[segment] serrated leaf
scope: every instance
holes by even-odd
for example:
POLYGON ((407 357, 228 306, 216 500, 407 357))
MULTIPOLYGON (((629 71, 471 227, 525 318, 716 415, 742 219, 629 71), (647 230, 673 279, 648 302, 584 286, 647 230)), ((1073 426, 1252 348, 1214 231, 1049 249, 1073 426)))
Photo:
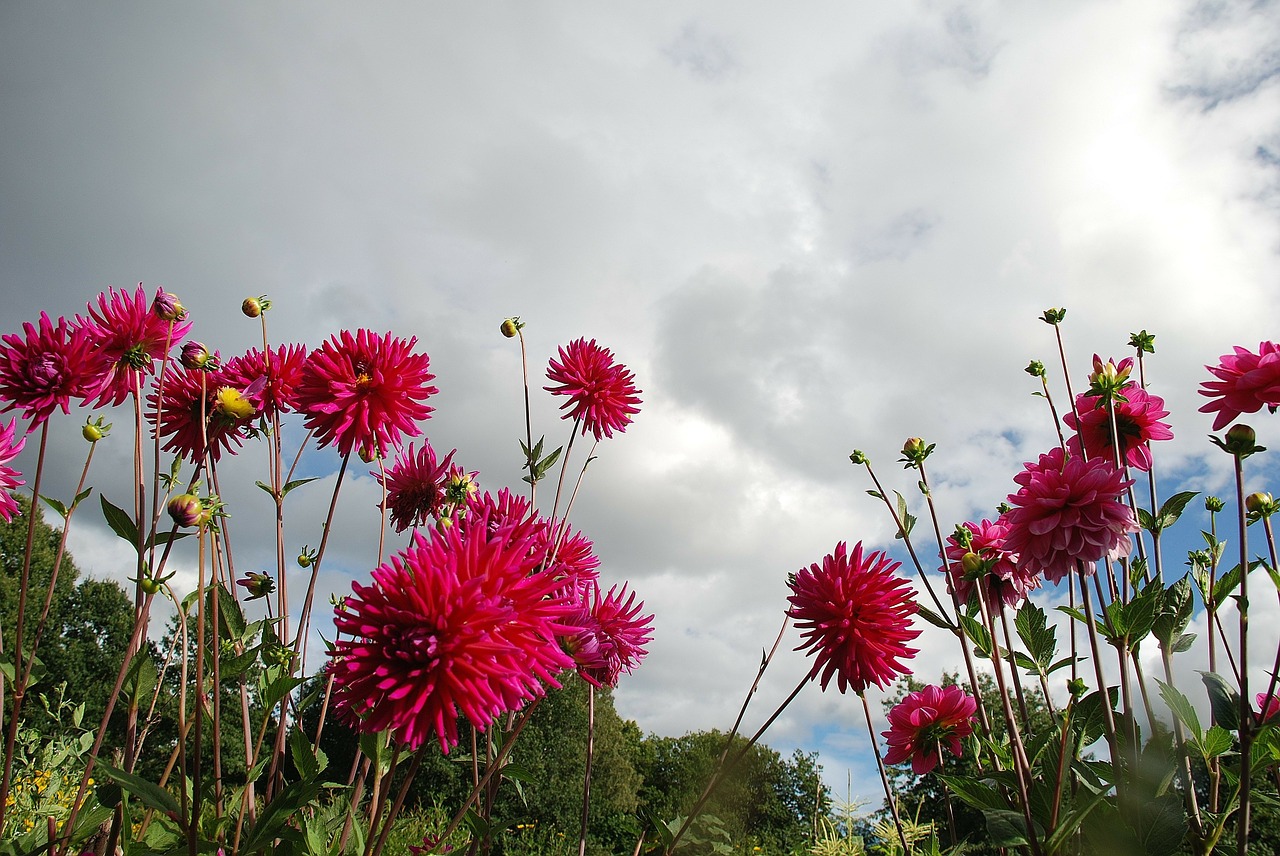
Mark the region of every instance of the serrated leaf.
POLYGON ((1230 731, 1239 730, 1240 699, 1239 693, 1230 687, 1221 676, 1214 672, 1200 671, 1201 676, 1209 695, 1214 723, 1230 731))
POLYGON ((122 689, 135 707, 140 704, 152 694, 158 684, 158 670, 147 648, 136 654, 130 665, 122 689))
POLYGON ((990 659, 992 652, 992 644, 990 636, 983 625, 970 616, 960 615, 959 621, 969 639, 973 642, 977 654, 985 658, 990 659))
POLYGON ((1144 508, 1138 507, 1137 514, 1139 524, 1142 529, 1148 531, 1154 531, 1156 527, 1156 522, 1152 515, 1144 508))
POLYGON ((245 619, 240 605, 222 582, 218 582, 215 587, 210 589, 208 600, 208 607, 212 609, 215 592, 218 599, 219 621, 221 631, 224 636, 234 640, 242 639, 245 629, 245 619))
POLYGON ((918 609, 919 616, 932 625, 947 630, 955 631, 955 626, 945 617, 934 612, 921 604, 918 609))
POLYGON ((1241 566, 1237 564, 1218 579, 1213 586, 1212 596, 1215 608, 1220 608, 1231 594, 1239 587, 1241 572, 1241 566))
POLYGON ((275 492, 271 486, 260 480, 256 480, 255 485, 266 493, 274 498, 275 492))
POLYGON ((1161 506, 1158 517, 1161 529, 1170 527, 1179 519, 1189 501, 1197 496, 1199 492, 1185 491, 1169 497, 1161 506))
POLYGON ((972 778, 947 775, 939 776, 950 790, 967 804, 980 810, 987 809, 1005 809, 1007 806, 999 791, 981 781, 972 778))
POLYGON ((1183 633, 1176 639, 1171 647, 1171 652, 1177 653, 1181 653, 1191 649, 1197 637, 1195 633, 1183 633))
POLYGON ((1196 712, 1188 698, 1175 687, 1157 679, 1156 681, 1162 698, 1174 714, 1189 730, 1195 739, 1199 740, 1203 734, 1202 728, 1196 712))
MULTIPOLYGON (((1026 824, 1022 814, 1006 809, 990 809, 982 811, 992 846, 1009 848, 1029 845, 1026 824)), ((1042 832, 1038 831, 1038 837, 1042 837, 1042 832)))
POLYGON ((117 768, 99 759, 95 768, 114 781, 148 807, 175 818, 180 816, 180 806, 174 797, 159 786, 117 768))
POLYGON ((61 517, 65 520, 68 515, 68 511, 65 505, 61 501, 41 494, 40 499, 61 517))
POLYGON ((124 510, 112 504, 104 495, 100 495, 100 502, 106 522, 112 531, 136 549, 139 543, 138 530, 134 522, 124 510))
POLYGON ((290 734, 288 739, 289 749, 296 768, 302 780, 308 781, 313 780, 318 776, 319 768, 316 757, 310 742, 300 729, 295 728, 290 734))
POLYGON ((1230 732, 1218 725, 1212 725, 1200 742, 1201 749, 1204 755, 1209 758, 1220 756, 1231 748, 1233 741, 1230 732))
POLYGON ((1186 575, 1171 584, 1160 599, 1160 610, 1152 626, 1152 632, 1159 643, 1169 649, 1176 639, 1180 637, 1190 621, 1194 607, 1190 575, 1186 575))

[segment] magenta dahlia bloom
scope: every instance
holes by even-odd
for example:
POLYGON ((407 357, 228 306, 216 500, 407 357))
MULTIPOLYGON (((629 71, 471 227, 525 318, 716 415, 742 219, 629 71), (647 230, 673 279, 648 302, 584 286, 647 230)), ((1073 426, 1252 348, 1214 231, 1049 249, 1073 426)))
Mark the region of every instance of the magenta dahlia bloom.
MULTIPOLYGON (((1148 393, 1136 385, 1122 387, 1121 393, 1127 400, 1114 399, 1113 403, 1117 430, 1120 437, 1120 460, 1141 471, 1150 471, 1152 463, 1149 441, 1173 439, 1173 434, 1169 425, 1160 420, 1168 415, 1162 398, 1148 393)), ((1068 449, 1075 455, 1081 455, 1081 438, 1084 443, 1084 449, 1089 458, 1103 458, 1114 464, 1115 444, 1107 406, 1101 397, 1082 393, 1076 399, 1079 420, 1073 412, 1065 414, 1062 421, 1078 433, 1068 439, 1068 449)))
POLYGON ((1092 573, 1094 562, 1105 557, 1115 559, 1128 554, 1131 548, 1130 534, 1139 528, 1132 511, 1121 499, 1123 492, 1132 482, 1103 458, 1084 459, 1064 454, 1060 447, 1040 456, 1038 463, 1029 463, 1014 479, 1021 489, 1007 498, 1014 507, 1001 518, 1008 529, 1004 549, 1019 555, 1019 562, 1027 574, 1043 573, 1051 582, 1058 582, 1074 570, 1078 561, 1083 563, 1086 573, 1092 573))
POLYGON ((444 752, 457 743, 457 720, 460 715, 481 730, 497 717, 544 693, 543 683, 557 688, 556 674, 574 664, 556 640, 570 629, 562 623, 567 606, 549 596, 556 583, 548 574, 536 572, 531 554, 532 528, 526 525, 505 529, 503 537, 489 538, 487 526, 449 527, 428 539, 415 532, 412 545, 372 572, 372 585, 353 584, 354 593, 334 615, 338 631, 351 637, 335 643, 331 665, 335 683, 335 710, 359 730, 369 732, 389 730, 396 739, 415 749, 434 734, 444 752))
POLYGON ((1254 697, 1259 710, 1258 722, 1266 722, 1280 714, 1280 696, 1273 696, 1269 699, 1266 692, 1260 692, 1254 697))
POLYGON ((910 759, 914 774, 921 775, 931 772, 941 761, 940 747, 946 745, 957 758, 962 754, 961 740, 973 733, 972 719, 976 711, 976 701, 958 686, 941 687, 930 685, 920 691, 911 693, 893 708, 888 715, 890 730, 883 733, 888 745, 884 760, 888 764, 898 764, 910 759))
POLYGON ((0 349, 0 401, 8 402, 0 412, 21 408, 31 430, 45 422, 56 408, 68 415, 71 398, 88 399, 98 394, 109 367, 98 346, 84 330, 75 327, 60 316, 56 325, 42 311, 38 325, 24 323, 24 337, 9 333, 2 337, 3 345, 0 349))
POLYGON ((905 644, 921 633, 912 627, 911 617, 918 608, 908 581, 893 574, 901 565, 878 550, 864 557, 861 541, 848 556, 845 543, 840 541, 831 555, 792 576, 789 615, 796 621, 805 641, 796 650, 809 649, 816 659, 809 678, 816 678, 821 672, 821 685, 824 691, 834 675, 841 694, 850 688, 861 694, 871 683, 883 688, 898 676, 911 673, 904 663, 918 652, 905 644))
POLYGON ((610 350, 597 345, 596 341, 580 338, 559 349, 559 363, 554 357, 549 362, 547 377, 555 386, 543 387, 552 394, 567 396, 569 400, 559 408, 567 411, 562 418, 580 420, 582 436, 591 433, 597 441, 603 437, 612 437, 614 431, 622 433, 640 408, 639 390, 635 386, 633 373, 615 361, 610 350))
POLYGON ((452 451, 442 460, 438 460, 435 451, 424 437, 422 446, 416 453, 412 443, 397 455, 392 465, 383 472, 375 471, 373 475, 386 490, 386 498, 380 507, 390 512, 390 519, 397 532, 428 523, 433 518, 439 517, 447 505, 446 489, 451 470, 452 459, 457 450, 452 451))
POLYGON ((1221 430, 1243 413, 1257 412, 1265 405, 1273 408, 1280 405, 1280 345, 1269 341, 1262 341, 1256 354, 1242 347, 1234 346, 1234 354, 1222 355, 1219 366, 1205 366, 1218 380, 1204 382, 1199 393, 1213 400, 1199 408, 1201 412, 1216 413, 1213 430, 1221 430))
POLYGON ((207 371, 177 367, 165 375, 163 392, 153 387, 147 398, 148 413, 155 435, 168 440, 162 449, 176 453, 193 462, 199 461, 204 457, 206 438, 211 459, 216 462, 224 451, 242 445, 254 413, 252 406, 244 396, 229 380, 223 370, 207 371))
POLYGON ((291 412, 297 408, 296 390, 307 358, 306 346, 291 343, 268 351, 265 359, 261 350, 254 348, 243 355, 228 360, 222 368, 228 383, 243 391, 257 412, 265 414, 291 412))
POLYGON ((17 420, 12 418, 7 426, 0 425, 0 521, 9 522, 19 513, 19 505, 10 492, 24 484, 19 471, 7 465, 16 458, 25 445, 26 437, 17 435, 17 420))
POLYGON ((108 292, 99 294, 95 303, 88 304, 89 318, 77 316, 75 324, 87 332, 110 364, 109 374, 94 406, 119 405, 141 387, 141 379, 144 374, 154 374, 156 360, 166 359, 170 348, 180 342, 192 326, 190 320, 166 320, 161 310, 169 305, 163 289, 159 289, 154 299, 149 299, 140 282, 134 293, 110 288, 108 292))
POLYGON ((416 436, 419 422, 428 419, 433 408, 423 402, 439 390, 430 384, 429 357, 413 351, 417 338, 402 339, 389 333, 379 336, 361 328, 354 333, 343 330, 314 350, 306 360, 296 392, 298 406, 305 415, 305 426, 314 432, 321 447, 334 444, 343 456, 362 449, 385 458, 389 446, 397 444, 402 435, 416 436))
POLYGON ((954 533, 947 538, 946 553, 948 561, 942 570, 948 573, 948 586, 962 604, 967 604, 979 586, 990 609, 1002 602, 1015 608, 1040 584, 1038 576, 1020 567, 1017 555, 1004 549, 1008 530, 1002 519, 994 523, 986 519, 978 523, 966 522, 964 526, 970 534, 970 547, 966 550, 954 533))
POLYGON ((620 591, 616 585, 602 598, 598 584, 592 583, 584 589, 577 609, 572 612, 566 622, 575 629, 563 637, 564 644, 574 659, 579 675, 595 687, 616 687, 622 673, 631 674, 647 654, 646 646, 652 639, 652 615, 641 615, 644 606, 643 602, 636 603, 635 592, 628 594, 625 583, 620 591))

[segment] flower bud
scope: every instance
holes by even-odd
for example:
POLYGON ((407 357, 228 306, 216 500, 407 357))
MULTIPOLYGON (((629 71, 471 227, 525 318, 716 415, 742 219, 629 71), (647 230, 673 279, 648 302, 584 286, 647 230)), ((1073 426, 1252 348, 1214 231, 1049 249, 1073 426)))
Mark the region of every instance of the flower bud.
POLYGON ((1211 435, 1212 442, 1220 448, 1238 458, 1242 459, 1258 452, 1265 451, 1265 447, 1256 445, 1256 432, 1250 426, 1243 424, 1235 424, 1226 432, 1225 441, 1211 435))
POLYGON ((160 288, 153 302, 152 310, 160 318, 167 321, 182 321, 188 316, 185 308, 175 295, 160 288))
POLYGON ((260 299, 255 297, 248 297, 242 303, 241 310, 244 315, 249 318, 256 318, 260 316, 263 308, 260 299))
POLYGON ((1040 361, 1036 360, 1032 360, 1024 370, 1028 374, 1034 377, 1041 378, 1046 377, 1046 370, 1044 364, 1040 361))
POLYGON ((259 572, 248 572, 243 579, 238 580, 237 584, 245 588, 248 593, 247 601, 265 597, 275 591, 275 582, 269 575, 259 572))
POLYGON ((512 318, 507 318, 501 322, 500 329, 501 334, 507 338, 512 338, 516 336, 519 330, 518 322, 512 318))
POLYGON ((160 592, 161 588, 161 581, 154 578, 144 576, 139 580, 139 584, 143 592, 150 595, 154 595, 160 592))
POLYGON ((985 570, 985 563, 977 553, 971 552, 966 552, 961 559, 961 565, 966 579, 975 580, 981 577, 985 570))
POLYGON ((180 354, 180 363, 186 368, 193 371, 209 367, 211 356, 203 344, 193 340, 185 343, 182 347, 180 354))
POLYGON ((308 546, 304 546, 297 558, 297 564, 303 568, 308 568, 315 562, 316 555, 308 546))
POLYGON ((1271 494, 1266 492, 1256 492, 1249 495, 1245 498, 1245 507, 1247 512, 1254 517, 1264 517, 1269 516, 1276 510, 1276 503, 1271 494))
POLYGON ((849 458, 852 464, 857 465, 864 465, 869 463, 869 459, 863 451, 855 449, 850 455, 849 458))
POLYGON ((357 452, 358 456, 362 462, 369 464, 376 460, 379 457, 376 450, 367 445, 362 445, 357 452))
POLYGON ((1224 503, 1222 499, 1214 496, 1206 496, 1205 501, 1205 510, 1214 513, 1222 512, 1224 508, 1224 503))
POLYGON ((82 426, 82 435, 85 440, 91 443, 95 443, 107 436, 111 428, 111 423, 105 423, 103 416, 95 420, 87 418, 84 426, 82 426))
POLYGON ((206 521, 207 517, 203 503, 197 496, 188 493, 175 496, 168 501, 167 511, 175 523, 180 526, 198 526, 206 521))

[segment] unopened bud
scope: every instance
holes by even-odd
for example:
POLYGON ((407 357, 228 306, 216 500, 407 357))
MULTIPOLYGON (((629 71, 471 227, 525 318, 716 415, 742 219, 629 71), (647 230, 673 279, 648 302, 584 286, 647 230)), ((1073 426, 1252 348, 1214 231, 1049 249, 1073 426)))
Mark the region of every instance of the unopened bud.
POLYGON ((197 526, 204 522, 206 518, 205 509, 199 497, 188 493, 175 496, 168 501, 167 511, 175 523, 180 526, 197 526))
POLYGON ((1223 500, 1214 496, 1206 496, 1204 504, 1206 511, 1213 513, 1222 512, 1225 506, 1223 500))
POLYGON ((175 295, 161 289, 157 293, 153 303, 152 310, 159 317, 167 321, 180 321, 186 319, 187 313, 185 308, 175 295))
POLYGON ((241 579, 236 582, 248 591, 248 601, 265 597, 275 590, 274 580, 267 574, 259 572, 249 572, 241 579))
POLYGON ((110 423, 105 423, 103 416, 96 419, 97 420, 87 419, 85 424, 82 428, 82 435, 85 440, 91 443, 95 443, 105 437, 112 427, 110 423))
POLYGON ((520 328, 518 320, 513 318, 507 318, 501 322, 500 329, 501 334, 507 338, 512 338, 516 336, 520 328))
POLYGON ((972 552, 966 552, 961 559, 961 565, 964 572, 964 576, 968 579, 976 579, 980 577, 985 569, 985 564, 981 557, 976 553, 972 552))
POLYGON ((180 362, 186 368, 193 371, 209 367, 211 356, 203 344, 193 340, 185 343, 182 347, 180 354, 180 362))
POLYGON ((262 299, 255 297, 248 297, 242 302, 241 311, 247 317, 252 318, 256 318, 260 316, 263 310, 262 299))

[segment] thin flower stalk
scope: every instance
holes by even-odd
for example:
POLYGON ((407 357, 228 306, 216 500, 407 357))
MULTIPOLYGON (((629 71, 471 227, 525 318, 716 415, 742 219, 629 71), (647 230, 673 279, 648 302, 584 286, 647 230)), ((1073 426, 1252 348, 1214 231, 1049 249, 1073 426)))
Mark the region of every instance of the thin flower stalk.
POLYGON ((1240 576, 1238 606, 1238 628, 1239 634, 1238 653, 1240 665, 1239 676, 1239 728, 1240 756, 1239 805, 1237 816, 1237 856, 1247 856, 1252 804, 1251 751, 1254 734, 1248 671, 1248 585, 1249 567, 1247 540, 1247 520, 1245 504, 1243 463, 1244 455, 1237 453, 1233 455, 1237 506, 1240 576))
POLYGON ((861 700, 868 732, 882 785, 888 802, 896 831, 905 856, 911 853, 903 827, 897 804, 897 799, 889 782, 873 724, 870 709, 864 691, 857 694, 861 700))
POLYGON ((1097 636, 1096 621, 1082 562, 1078 562, 1079 567, 1076 576, 1079 582, 1081 598, 1086 618, 1087 637, 1089 641, 1098 689, 1103 694, 1101 707, 1104 715, 1104 731, 1113 763, 1119 763, 1120 755, 1115 721, 1109 697, 1107 684, 1102 669, 1101 653, 1097 636))
MULTIPOLYGON (((428 747, 426 743, 415 752, 413 759, 388 813, 376 843, 371 852, 371 856, 381 856, 395 821, 406 799, 409 789, 415 778, 428 747)), ((373 839, 371 827, 370 841, 373 839)))
POLYGON ((595 719, 595 688, 588 684, 587 691, 588 697, 586 741, 585 750, 585 767, 579 843, 578 852, 579 856, 585 856, 589 818, 590 798, 590 787, 594 757, 595 719))

